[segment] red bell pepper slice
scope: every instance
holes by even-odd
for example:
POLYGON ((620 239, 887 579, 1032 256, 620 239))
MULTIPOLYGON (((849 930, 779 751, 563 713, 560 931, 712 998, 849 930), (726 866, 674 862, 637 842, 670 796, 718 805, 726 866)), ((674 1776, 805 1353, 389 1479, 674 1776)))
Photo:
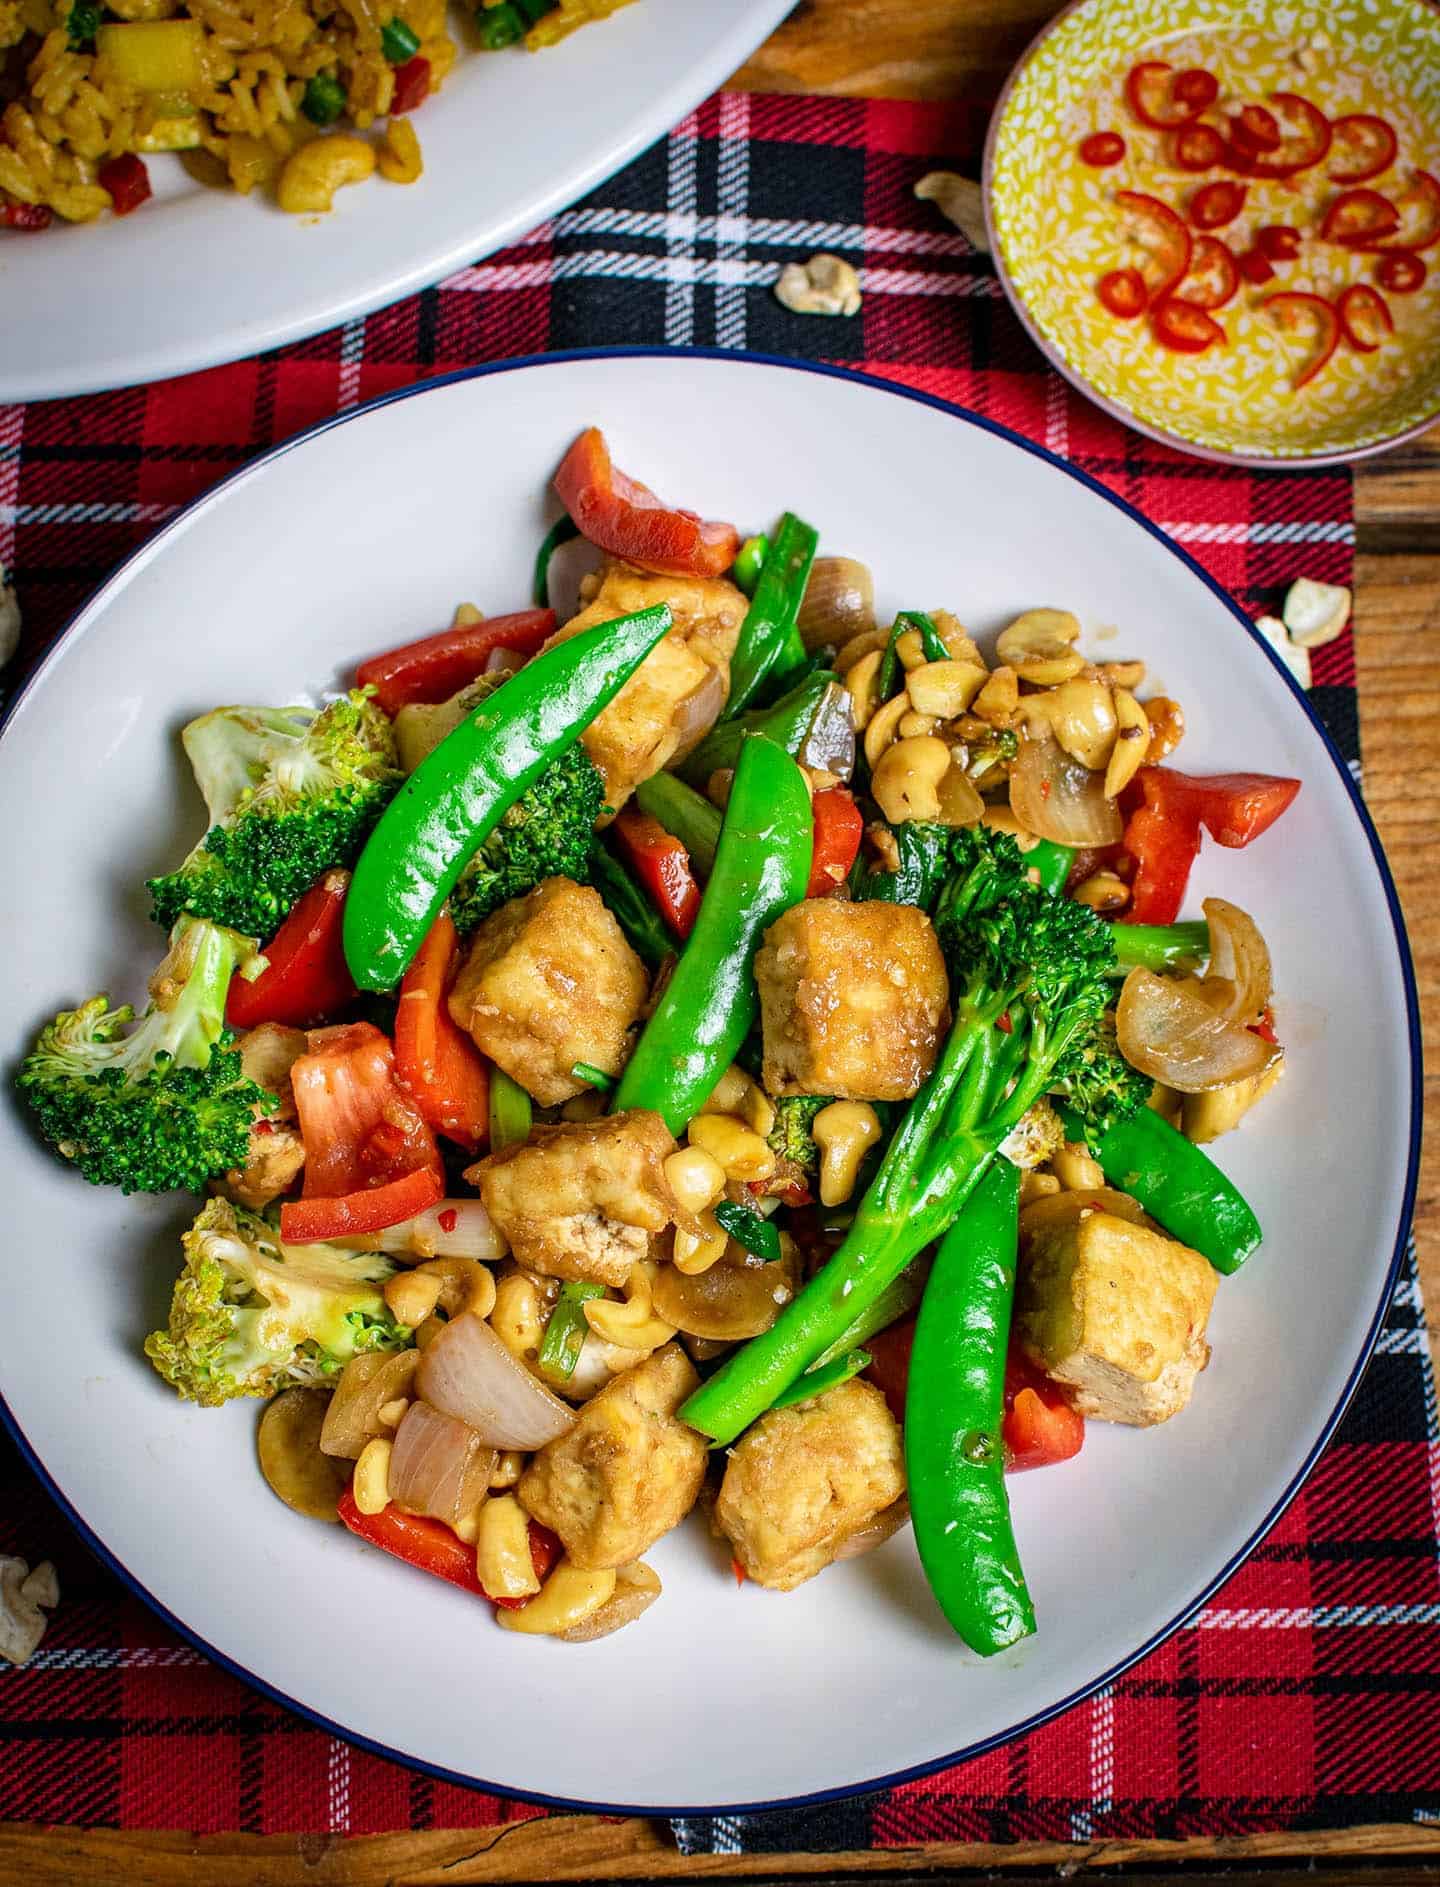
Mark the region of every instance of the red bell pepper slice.
POLYGON ((1298 255, 1302 244, 1301 232, 1295 227, 1287 225, 1264 225, 1256 232, 1255 247, 1270 261, 1287 261, 1295 259, 1298 255))
MULTIPOLYGON (((1257 119, 1246 120, 1246 111, 1263 112, 1263 108, 1247 108, 1238 121, 1232 121, 1230 166, 1249 178, 1286 181, 1324 160, 1330 149, 1333 131, 1328 116, 1302 95, 1290 92, 1271 93, 1271 104, 1280 107, 1282 137, 1277 147, 1260 146, 1254 130, 1257 119)), ((1274 114, 1264 111, 1264 118, 1274 125, 1274 114)))
POLYGON ((23 232, 36 232, 48 228, 53 220, 53 214, 48 206, 21 202, 0 202, 0 227, 8 228, 23 232))
POLYGON ((370 1235, 414 1217, 434 1206, 444 1194, 444 1178, 427 1168, 417 1168, 399 1178, 336 1197, 309 1197, 281 1203, 280 1234, 284 1243, 299 1245, 370 1235))
POLYGON ((1314 353, 1293 383, 1295 390, 1303 388, 1321 372, 1335 352, 1341 332, 1339 316, 1333 305, 1322 297, 1311 293, 1285 292, 1268 297, 1262 304, 1290 331, 1308 320, 1315 324, 1316 344, 1314 353))
POLYGON ((1163 812, 1145 803, 1130 815, 1123 836, 1123 847, 1135 862, 1130 901, 1121 920, 1144 924, 1170 924, 1178 919, 1192 866, 1200 848, 1199 822, 1169 817, 1163 812))
POLYGON ((350 872, 337 870, 329 873, 301 897, 265 949, 266 967, 252 982, 236 975, 230 985, 226 1006, 227 1025, 245 1031, 267 1022, 308 1029, 326 1021, 355 998, 356 990, 344 956, 341 931, 350 872))
POLYGON ((1366 187, 1344 190, 1330 204, 1321 227, 1321 239, 1348 247, 1366 247, 1394 233, 1400 225, 1400 213, 1394 204, 1380 193, 1366 187))
POLYGON ((1092 133, 1081 142, 1079 149, 1080 160, 1091 167, 1104 168, 1112 166, 1122 161, 1126 152, 1126 144, 1124 138, 1112 131, 1105 130, 1092 133))
POLYGON ((1243 208, 1248 193, 1246 187, 1229 180, 1217 180, 1201 187, 1191 199, 1188 208, 1190 220, 1199 229, 1210 231, 1223 227, 1235 219, 1243 208))
POLYGON ((687 848, 654 818, 633 807, 625 807, 615 820, 613 830, 628 860, 670 928, 682 939, 689 937, 700 908, 701 892, 693 873, 687 848))
POLYGON ((1427 266, 1421 258, 1413 253, 1398 251, 1383 255, 1377 266, 1375 279, 1387 293, 1404 295, 1416 292, 1425 282, 1428 272, 1427 266))
POLYGON ((821 898, 834 891, 847 878, 859 849, 863 833, 863 816, 851 793, 841 785, 815 793, 813 804, 813 841, 811 873, 806 892, 806 898, 821 898))
POLYGON ((109 160, 101 165, 96 174, 100 186, 109 192, 115 216, 127 216, 152 196, 152 190, 146 166, 138 155, 128 153, 109 160))
POLYGON ((472 1154, 480 1150, 488 1136, 489 1067, 469 1037, 451 1018, 447 999, 456 974, 460 951, 458 935, 449 914, 442 913, 436 920, 401 983, 396 1015, 394 1048, 397 1081, 432 1128, 472 1154))
POLYGON ((1236 258, 1222 239, 1203 234, 1193 244, 1190 268, 1182 285, 1179 299, 1207 311, 1213 311, 1227 304, 1239 289, 1240 276, 1236 258))
MULTIPOLYGON (((465 1545, 449 1527, 434 1518, 408 1514, 392 1502, 378 1514, 368 1515, 360 1511, 348 1486, 336 1501, 340 1521, 358 1537, 420 1569, 506 1609, 520 1609, 527 1599, 494 1598, 486 1592, 477 1577, 475 1547, 465 1545)), ((543 1582, 560 1556, 560 1543, 553 1533, 532 1520, 529 1526, 530 1551, 536 1577, 543 1582)))
POLYGON ((357 684, 374 689, 378 706, 393 717, 403 705, 432 705, 444 702, 483 673, 492 654, 502 649, 528 656, 537 652, 557 626, 552 609, 530 609, 454 627, 370 658, 357 669, 357 684))
POLYGON ((1388 305, 1378 290, 1366 283, 1349 285, 1340 295, 1336 305, 1338 317, 1345 339, 1352 348, 1361 353, 1373 353, 1382 345, 1386 336, 1394 334, 1394 324, 1388 305))
POLYGON ((1149 293, 1143 277, 1138 270, 1129 267, 1110 271, 1100 278, 1096 288, 1097 297, 1108 311, 1118 319, 1127 320, 1136 318, 1144 312, 1149 300, 1149 293))
POLYGON ((1226 145, 1218 130, 1208 124, 1198 123, 1185 126, 1175 133, 1173 141, 1173 155, 1176 166, 1189 173, 1199 173, 1218 166, 1226 155, 1226 145))
POLYGON ((1169 76, 1173 69, 1169 63, 1156 60, 1138 62, 1128 73, 1125 83, 1126 97, 1135 116, 1149 128, 1163 130, 1175 129, 1195 118, 1213 102, 1219 91, 1218 82, 1201 68, 1190 68, 1178 75, 1172 84, 1169 76))
POLYGON ((1125 190, 1116 193, 1116 203, 1125 213, 1134 239, 1144 251, 1147 267, 1141 268, 1151 300, 1158 300, 1182 280, 1189 266, 1191 250, 1190 234, 1183 221, 1169 205, 1149 194, 1125 190))
POLYGON ((306 1159, 303 1199, 281 1206, 281 1233, 284 1240, 298 1243, 380 1230, 428 1208, 443 1195, 443 1169, 432 1129, 396 1082, 393 1050, 389 1039, 370 1023, 352 1023, 310 1032, 306 1053, 292 1066, 291 1077, 306 1159))
POLYGON ((1226 344, 1228 337, 1224 328, 1197 302, 1170 294, 1152 308, 1152 331, 1157 341, 1169 351, 1189 355, 1202 354, 1212 346, 1226 344))
MULTIPOLYGON (((1018 1472, 1071 1458, 1080 1451, 1084 1437, 1084 1419, 1069 1406, 1053 1384, 1012 1349, 1006 1359, 1002 1428, 1007 1472, 1018 1472)), ((913 1314, 865 1341, 872 1360, 863 1375, 883 1392, 894 1418, 903 1424, 916 1320, 913 1314)))
POLYGON ((395 69, 393 93, 389 109, 392 115, 404 114, 417 108, 428 96, 431 85, 431 63, 423 55, 417 55, 395 69))
POLYGON ((1070 1459, 1080 1452, 1084 1439, 1084 1418, 1069 1405, 1053 1383, 1013 1350, 1007 1359, 1002 1430, 1007 1472, 1022 1472, 1070 1459))
POLYGON ((715 578, 730 568, 740 548, 740 533, 729 522, 706 522, 690 511, 667 508, 653 492, 614 467, 603 434, 594 426, 581 434, 566 454, 554 478, 554 488, 582 535, 605 551, 645 569, 671 575, 715 578))
POLYGON ((1127 821, 1122 844, 1135 862, 1130 901, 1122 921, 1149 924, 1171 924, 1178 918, 1192 865, 1199 851, 1202 826, 1217 843, 1232 849, 1243 848, 1269 828, 1291 804, 1301 787, 1297 779, 1253 774, 1190 776, 1165 767, 1142 767, 1135 778, 1143 800, 1127 821))
POLYGON ((1353 113, 1333 120, 1332 133, 1335 159, 1327 173, 1330 180, 1343 185, 1355 185, 1367 182, 1388 168, 1394 160, 1398 148, 1396 133, 1384 118, 1369 113, 1353 113))

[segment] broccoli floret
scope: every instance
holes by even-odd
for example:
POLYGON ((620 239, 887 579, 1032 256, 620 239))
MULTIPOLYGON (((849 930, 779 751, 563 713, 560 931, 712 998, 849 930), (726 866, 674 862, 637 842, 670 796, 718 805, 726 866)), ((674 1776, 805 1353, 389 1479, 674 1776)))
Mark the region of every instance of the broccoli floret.
POLYGON ((1088 1144, 1096 1145, 1110 1127, 1140 1111, 1148 1102, 1153 1086, 1151 1078, 1131 1068, 1118 1047, 1113 1011, 1098 1016, 1091 1029, 1073 1043, 1068 1053, 1057 1066, 1055 1087, 1082 1123, 1088 1144))
POLYGON ((209 814, 210 828, 177 871, 149 882, 155 920, 170 926, 182 911, 267 939, 301 895, 331 869, 351 864, 401 779, 391 723, 362 690, 322 708, 221 707, 189 724, 181 736, 209 814))
POLYGON ((244 1163, 253 1111, 273 1111, 276 1099, 246 1077, 223 1021, 231 973, 254 952, 251 940, 205 921, 184 917, 175 925, 169 953, 150 982, 152 1002, 139 1026, 122 1034, 135 1015, 129 1004, 112 1011, 104 994, 58 1016, 42 1030, 17 1077, 17 1086, 46 1140, 92 1183, 119 1186, 125 1193, 201 1189, 212 1176, 244 1163))
POLYGON ((999 1152, 1021 1171, 1030 1171, 1045 1163, 1065 1142, 1065 1133, 1063 1123, 1048 1100, 1043 1098, 1036 1102, 1001 1144, 999 1152))
POLYGON ((587 880, 597 821, 604 805, 605 781, 578 740, 558 757, 501 820, 466 867, 450 898, 450 912, 458 930, 465 935, 501 905, 527 892, 545 878, 560 875, 582 882, 587 880))
POLYGON ((324 1245, 282 1246, 266 1221, 218 1198, 210 1200, 183 1239, 187 1262, 175 1286, 167 1330, 153 1333, 143 1347, 152 1364, 183 1398, 212 1407, 238 1397, 270 1396, 284 1387, 325 1383, 358 1353, 404 1349, 412 1340, 412 1332, 389 1316, 380 1288, 396 1268, 385 1256, 324 1245))
POLYGON ((925 821, 902 821, 892 829, 899 869, 893 871, 875 866, 858 874, 851 891, 856 901, 884 901, 915 905, 931 914, 935 903, 953 867, 960 829, 925 821))
POLYGON ((811 1132, 816 1115, 832 1102, 830 1096, 793 1096, 779 1098, 775 1103, 775 1122, 767 1138, 770 1148, 782 1159, 792 1162, 810 1175, 819 1171, 819 1152, 811 1132))
POLYGON ((994 729, 983 739, 970 744, 966 769, 970 778, 978 784, 989 784, 988 777, 995 768, 1005 766, 1016 758, 1018 751, 1018 736, 1014 729, 994 729))

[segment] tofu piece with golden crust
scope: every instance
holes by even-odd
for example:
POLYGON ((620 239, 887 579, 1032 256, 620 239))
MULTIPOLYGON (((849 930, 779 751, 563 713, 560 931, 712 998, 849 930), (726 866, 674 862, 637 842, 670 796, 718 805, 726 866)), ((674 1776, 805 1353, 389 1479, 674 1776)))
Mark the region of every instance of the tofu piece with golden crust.
POLYGON ((466 1171, 466 1178, 477 1186, 487 1213, 509 1243, 513 1257, 524 1269, 557 1278, 588 1280, 619 1288, 625 1285, 636 1262, 652 1254, 655 1239, 673 1222, 676 1206, 663 1172, 663 1161, 677 1146, 660 1115, 644 1110, 631 1110, 598 1120, 537 1127, 528 1142, 491 1154, 466 1171))
POLYGON ((557 1534, 573 1564, 594 1569, 620 1567, 637 1558, 688 1514, 698 1497, 708 1463, 706 1440, 677 1417, 678 1406, 698 1387, 698 1375, 678 1344, 671 1341, 642 1363, 618 1376, 582 1407, 573 1429, 537 1452, 517 1488, 520 1502, 531 1516, 557 1534))
POLYGON ((638 1020, 649 990, 645 968, 596 890, 557 876, 498 909, 478 926, 449 997, 450 1014, 478 1047, 542 1105, 556 1105, 586 1090, 570 1071, 577 1061, 617 1075, 626 1057, 628 1032, 638 1020))
POLYGON ((792 906, 768 930, 755 962, 763 1025, 765 1088, 775 1096, 820 1094, 865 1101, 912 1098, 931 1071, 949 1019, 948 984, 942 952, 928 916, 912 905, 819 899, 792 906))
POLYGON ((605 779, 608 805, 618 811, 639 784, 691 750, 715 722, 728 694, 731 662, 748 602, 741 591, 726 579, 700 579, 643 572, 620 561, 608 561, 602 569, 598 586, 583 608, 551 638, 552 645, 589 627, 661 603, 669 604, 675 625, 580 738, 605 779))
POLYGON ((714 1514, 746 1576, 771 1589, 790 1591, 829 1566, 850 1538, 903 1495, 906 1487, 901 1431, 878 1388, 854 1378, 810 1400, 765 1414, 732 1448, 714 1514))
POLYGON ((1146 1224, 1095 1207, 1063 1219, 1029 1220, 1023 1233, 1016 1310, 1016 1329, 1025 1354, 1066 1391, 1069 1402, 1086 1417, 1139 1426, 1153 1425, 1176 1415, 1188 1402, 1198 1373, 1210 1360, 1206 1329, 1218 1277, 1206 1258, 1146 1224))

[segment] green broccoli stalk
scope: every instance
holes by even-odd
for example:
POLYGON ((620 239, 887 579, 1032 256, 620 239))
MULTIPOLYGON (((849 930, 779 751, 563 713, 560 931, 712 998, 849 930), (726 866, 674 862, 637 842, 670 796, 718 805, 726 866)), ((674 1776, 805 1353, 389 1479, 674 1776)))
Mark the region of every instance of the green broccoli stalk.
POLYGON ((351 864, 401 779, 390 721, 362 690, 321 708, 221 707, 188 724, 181 736, 208 811, 210 828, 177 871, 149 882, 155 920, 170 926, 182 911, 267 939, 300 897, 329 870, 351 864))
POLYGON ((813 1123, 818 1113, 831 1104, 831 1097, 818 1095, 783 1097, 775 1101, 775 1122, 767 1138, 769 1147, 783 1160, 789 1161, 811 1176, 819 1171, 820 1155, 812 1134, 813 1123))
POLYGON ((553 761, 493 830, 467 866, 452 893, 449 908, 458 931, 465 935, 501 905, 523 894, 547 877, 564 876, 583 882, 587 880, 597 821, 605 803, 604 779, 578 740, 553 761))
POLYGON ((207 1204, 183 1239, 187 1262, 175 1285, 167 1330, 154 1332, 144 1343, 145 1355, 182 1397, 211 1407, 239 1397, 269 1396, 286 1387, 324 1384, 358 1353, 404 1349, 412 1342, 412 1332, 389 1316, 380 1288, 396 1267, 384 1256, 326 1245, 282 1246, 266 1221, 216 1197, 207 1204))
POLYGON ((1169 970, 1191 971, 1211 955, 1208 924, 1202 920, 1162 925, 1149 925, 1115 922, 1112 926, 1118 973, 1124 974, 1137 965, 1159 973, 1169 970))
POLYGON ((950 1225, 1004 1140, 1039 1099, 1061 1079, 1083 1098, 1090 1066, 1078 1048, 1094 1041, 1096 1024, 1107 1004, 1113 948, 1108 927, 1086 907, 1050 896, 1030 881, 1018 849, 1007 836, 970 827, 954 835, 954 869, 938 900, 936 924, 950 970, 954 1023, 931 1075, 908 1108, 837 1252, 766 1332, 737 1352, 683 1405, 682 1418, 720 1444, 733 1440, 883 1292, 909 1263, 950 1225))
POLYGON ((226 996, 233 972, 254 953, 252 941, 205 921, 182 916, 172 933, 170 950, 151 982, 152 1003, 136 1029, 122 1033, 135 1016, 129 1004, 112 1011, 104 994, 60 1015, 43 1029, 17 1075, 17 1087, 48 1143, 93 1183, 119 1186, 125 1193, 201 1189, 210 1178, 245 1161, 253 1110, 273 1111, 277 1100, 245 1076, 224 1024, 226 996))

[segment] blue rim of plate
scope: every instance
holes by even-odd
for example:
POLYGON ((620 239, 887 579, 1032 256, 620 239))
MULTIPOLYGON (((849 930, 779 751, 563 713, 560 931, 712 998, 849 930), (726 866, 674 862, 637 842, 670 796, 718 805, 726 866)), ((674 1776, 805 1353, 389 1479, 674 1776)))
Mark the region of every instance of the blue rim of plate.
POLYGON ((1171 1620, 1125 1657, 1058 1702, 990 1736, 911 1767, 829 1789, 773 1800, 691 1806, 619 1804, 550 1795, 465 1775, 355 1732, 255 1675, 204 1639, 149 1592, 90 1527, 37 1455, 2 1395, 0 1418, 25 1461, 98 1559, 178 1635, 231 1675, 342 1741, 445 1782, 552 1809, 654 1819, 684 1819, 807 1808, 897 1786, 980 1756, 1046 1724, 1108 1686, 1178 1632, 1252 1553, 1297 1495, 1342 1419, 1367 1367, 1392 1299, 1409 1238, 1418 1178, 1421 1134, 1422 1058, 1417 991, 1405 921, 1381 843, 1349 768, 1308 699, 1238 604, 1196 560, 1133 506, 1088 473, 1006 426, 939 397, 843 367, 748 351, 703 347, 615 346, 530 355, 461 370, 389 392, 342 414, 333 415, 274 447, 201 494, 129 556, 72 617, 0 718, 0 736, 88 620, 98 616, 111 592, 118 589, 200 510, 309 440, 386 406, 464 382, 550 365, 617 359, 746 362, 832 378, 916 402, 1006 441, 1071 478, 1113 506, 1180 560, 1226 609, 1261 651, 1303 712, 1340 777, 1369 846, 1391 920, 1404 994, 1410 1062, 1410 1132, 1400 1217, 1378 1304, 1340 1397, 1288 1486, 1240 1548, 1171 1620))

